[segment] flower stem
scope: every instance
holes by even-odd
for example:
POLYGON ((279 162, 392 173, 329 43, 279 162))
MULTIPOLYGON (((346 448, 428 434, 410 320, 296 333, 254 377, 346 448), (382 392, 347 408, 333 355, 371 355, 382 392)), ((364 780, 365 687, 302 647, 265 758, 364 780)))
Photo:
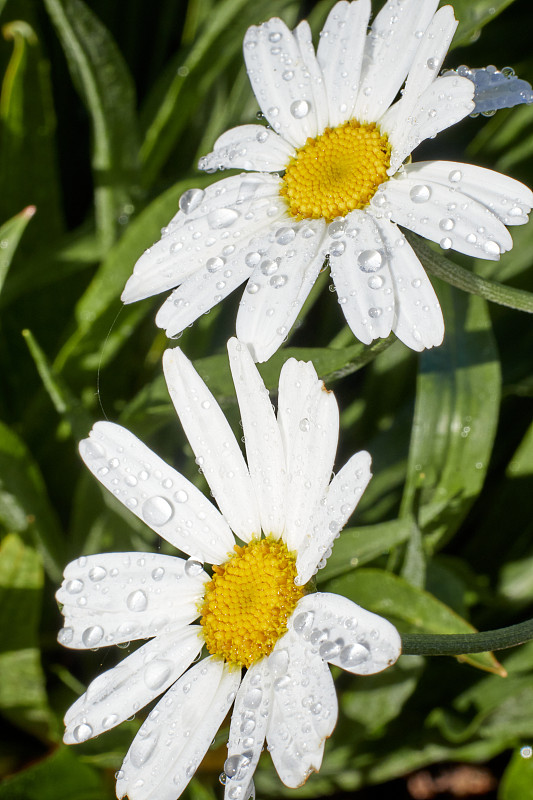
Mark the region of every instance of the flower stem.
POLYGON ((520 645, 533 639, 533 618, 524 622, 504 628, 490 631, 468 634, 402 634, 402 654, 407 655, 460 655, 498 650, 520 645))
POLYGON ((433 250, 417 236, 406 231, 406 237, 417 254, 427 271, 454 286, 470 293, 478 295, 487 300, 518 310, 533 313, 533 293, 523 290, 510 287, 495 281, 484 278, 456 264, 433 250))

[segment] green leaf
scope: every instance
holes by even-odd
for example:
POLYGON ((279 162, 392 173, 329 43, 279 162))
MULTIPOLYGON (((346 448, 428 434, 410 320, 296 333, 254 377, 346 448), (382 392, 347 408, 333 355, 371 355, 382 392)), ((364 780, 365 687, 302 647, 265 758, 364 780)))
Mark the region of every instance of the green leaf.
POLYGON ((93 138, 92 147, 92 165, 95 187, 96 223, 103 245, 109 247, 117 237, 122 217, 130 215, 134 209, 132 201, 138 182, 138 127, 136 114, 134 85, 126 65, 111 35, 85 3, 80 0, 45 0, 45 5, 62 44, 73 81, 91 117, 93 138))
POLYGON ((63 536, 54 511, 50 504, 42 476, 25 445, 7 426, 0 422, 0 523, 7 532, 16 532, 34 537, 42 556, 45 567, 52 580, 56 582, 61 579, 64 547, 63 536))
MULTIPOLYGON (((446 605, 427 592, 412 585, 397 575, 379 569, 363 568, 347 575, 331 580, 327 585, 327 590, 347 597, 360 605, 401 625, 402 629, 412 632, 445 634, 474 632, 475 628, 446 605)), ((501 674, 501 667, 492 654, 474 654, 460 658, 475 667, 501 674)))
MULTIPOLYGON (((459 19, 459 25, 452 44, 453 48, 466 45, 476 40, 482 27, 489 23, 494 19, 515 0, 455 0, 453 5, 456 19, 459 19)), ((440 5, 446 5, 447 3, 443 1, 440 5)))
POLYGON ((433 548, 452 536, 482 487, 490 456, 499 413, 500 368, 485 303, 479 298, 465 295, 439 283, 439 294, 446 324, 445 338, 442 346, 421 354, 413 425, 406 480, 401 513, 415 515, 418 510, 418 524, 433 548))
POLYGON ((48 707, 44 676, 41 665, 38 643, 38 629, 40 617, 43 576, 40 558, 34 550, 26 546, 17 534, 10 534, 4 538, 0 546, 0 672, 2 676, 0 683, 0 712, 14 724, 45 740, 57 738, 53 718, 48 707))
POLYGON ((342 574, 371 561, 381 555, 389 553, 392 549, 408 540, 412 531, 413 521, 407 518, 403 518, 374 525, 364 526, 352 529, 348 528, 343 531, 335 542, 330 556, 325 567, 317 575, 317 581, 320 585, 325 581, 342 574))
POLYGON ((4 38, 13 41, 13 52, 3 80, 0 98, 0 184, 2 188, 0 195, 0 219, 6 218, 26 206, 35 206, 39 213, 31 230, 30 241, 42 243, 58 236, 63 231, 63 221, 55 139, 56 122, 52 94, 49 61, 43 57, 35 31, 26 21, 18 20, 3 26, 2 31, 4 38))
POLYGON ((10 266, 21 237, 25 230, 28 223, 35 213, 35 207, 29 206, 0 227, 0 294, 10 266))
POLYGON ((498 800, 533 800, 533 759, 531 756, 531 745, 528 750, 524 748, 526 753, 530 753, 529 757, 525 757, 520 750, 515 751, 502 777, 498 792, 498 800))
POLYGON ((2 782, 0 786, 0 800, 102 800, 114 797, 112 791, 106 792, 101 778, 95 770, 83 763, 72 748, 60 747, 49 756, 2 782))

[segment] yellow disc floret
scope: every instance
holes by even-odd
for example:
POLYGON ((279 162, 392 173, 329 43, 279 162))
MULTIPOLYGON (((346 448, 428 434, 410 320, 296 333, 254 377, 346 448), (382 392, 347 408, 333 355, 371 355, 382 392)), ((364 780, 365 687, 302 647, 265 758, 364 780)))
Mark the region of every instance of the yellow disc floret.
POLYGON ((201 611, 201 622, 207 649, 213 655, 219 655, 231 664, 248 667, 264 656, 270 654, 277 641, 287 630, 287 621, 303 593, 303 588, 295 585, 294 580, 297 574, 295 557, 282 542, 268 537, 259 540, 255 540, 243 547, 235 546, 235 554, 223 565, 213 567, 214 574, 212 580, 207 584, 201 611))
POLYGON ((309 138, 304 146, 298 150, 287 166, 280 193, 288 202, 290 214, 297 219, 312 218, 323 218, 329 222, 338 216, 344 216, 354 209, 360 209, 367 205, 381 183, 388 179, 387 172, 390 162, 391 147, 386 136, 381 134, 376 124, 361 124, 354 119, 334 128, 326 128, 322 134, 313 139, 309 138))

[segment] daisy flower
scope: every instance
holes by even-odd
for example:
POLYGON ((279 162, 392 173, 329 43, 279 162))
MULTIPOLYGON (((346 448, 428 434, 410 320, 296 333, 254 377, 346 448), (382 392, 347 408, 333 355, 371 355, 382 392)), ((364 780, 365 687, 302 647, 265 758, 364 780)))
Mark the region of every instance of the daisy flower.
POLYGON ((343 314, 356 337, 367 344, 392 332, 408 346, 419 351, 442 343, 444 326, 439 303, 427 275, 398 225, 440 244, 444 250, 452 249, 478 258, 497 259, 513 245, 505 226, 524 223, 533 204, 533 194, 521 183, 487 169, 445 161, 410 163, 410 153, 424 140, 453 125, 474 110, 474 82, 458 75, 438 76, 457 24, 450 5, 436 11, 438 0, 388 0, 367 33, 370 0, 341 1, 330 11, 315 55, 308 23, 303 20, 292 33, 279 18, 247 30, 243 52, 253 90, 268 125, 242 125, 223 134, 199 166, 207 171, 234 168, 250 171, 221 180, 204 190, 191 188, 180 199, 180 210, 164 230, 163 238, 139 259, 121 297, 126 304, 177 287, 158 312, 155 322, 173 338, 242 283, 246 283, 236 322, 237 337, 249 345, 257 361, 266 361, 283 343, 327 257, 343 314))
POLYGON ((165 374, 171 397, 193 450, 220 509, 122 426, 99 421, 79 448, 86 465, 112 494, 172 545, 190 556, 188 560, 156 553, 110 553, 82 557, 67 566, 57 597, 66 621, 58 640, 69 648, 94 648, 142 639, 150 639, 112 669, 97 677, 65 715, 65 743, 82 742, 115 726, 165 692, 141 726, 117 775, 117 796, 138 800, 175 800, 188 784, 229 710, 234 703, 225 768, 225 795, 228 800, 245 800, 265 739, 279 776, 287 786, 298 787, 321 763, 325 739, 333 732, 337 717, 336 693, 327 662, 359 675, 377 673, 396 661, 401 651, 400 635, 390 623, 339 595, 309 592, 306 585, 328 556, 332 543, 354 509, 371 476, 368 452, 355 453, 331 481, 338 432, 338 408, 334 397, 318 379, 312 364, 289 359, 281 371, 277 418, 248 348, 233 338, 227 346, 242 419, 248 464, 217 402, 180 349, 168 350, 164 357, 165 374), (204 561, 213 565, 211 578, 203 569, 204 561), (208 655, 195 664, 204 646, 208 655))

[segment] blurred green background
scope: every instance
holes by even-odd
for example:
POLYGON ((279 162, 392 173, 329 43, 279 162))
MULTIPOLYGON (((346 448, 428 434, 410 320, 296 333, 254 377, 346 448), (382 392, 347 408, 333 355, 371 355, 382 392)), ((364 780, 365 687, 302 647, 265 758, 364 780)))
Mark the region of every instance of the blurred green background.
MULTIPOLYGON (((77 456, 77 443, 101 417, 125 424, 199 486, 203 484, 167 396, 159 361, 168 341, 153 323, 158 297, 123 308, 118 297, 136 259, 174 214, 182 191, 218 179, 197 173, 196 163, 225 128, 254 120, 258 109, 243 69, 241 43, 246 27, 278 14, 291 26, 305 15, 317 34, 332 2, 299 4, 288 0, 0 0, 0 312, 0 800, 105 800, 114 797, 114 775, 144 714, 76 749, 61 745, 63 713, 93 677, 125 656, 118 648, 85 653, 62 649, 54 639, 62 621, 54 597, 64 565, 77 555, 103 551, 162 549, 154 534, 101 490, 77 456)), ((493 304, 434 279, 446 322, 445 344, 419 356, 391 338, 365 348, 348 331, 324 270, 285 348, 260 369, 271 390, 288 355, 312 360, 340 402, 342 427, 338 467, 357 449, 369 449, 376 473, 351 524, 337 541, 327 567, 316 576, 319 588, 339 592, 392 620, 404 632, 449 632, 505 627, 533 615, 533 358, 533 328, 529 314, 493 304)), ((457 794, 461 774, 469 796, 516 800, 533 799, 533 759, 522 758, 519 748, 533 744, 533 643, 506 652, 463 659, 402 657, 395 668, 369 679, 336 674, 341 712, 320 773, 295 792, 283 788, 266 754, 255 776, 259 797, 348 795, 358 798, 425 798, 444 766, 457 794)), ((529 0, 461 0, 454 5, 461 23, 445 66, 512 66, 521 77, 533 81, 530 35, 533 13, 529 0)), ((533 106, 525 106, 467 120, 419 148, 414 157, 466 160, 503 171, 533 186, 533 106)), ((233 330, 239 291, 181 335, 179 343, 211 387, 238 431, 238 417, 224 347, 233 330)), ((497 262, 477 262, 452 254, 446 257, 489 279, 533 292, 533 225, 513 228, 514 249, 497 262)), ((197 800, 222 796, 217 779, 225 758, 226 725, 184 796, 197 800)))

